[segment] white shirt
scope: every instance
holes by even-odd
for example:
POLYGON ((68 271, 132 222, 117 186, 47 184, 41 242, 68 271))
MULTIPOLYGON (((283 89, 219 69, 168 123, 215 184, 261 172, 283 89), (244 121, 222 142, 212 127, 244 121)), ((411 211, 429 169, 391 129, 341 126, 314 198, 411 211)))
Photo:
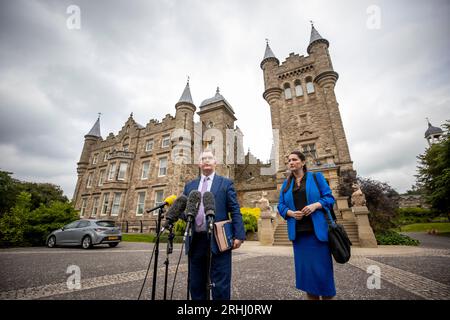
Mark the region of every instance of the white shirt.
POLYGON ((207 181, 208 185, 207 187, 207 191, 210 191, 211 189, 211 188, 215 174, 215 172, 214 171, 211 175, 207 176, 206 176, 202 174, 201 173, 201 177, 200 182, 198 187, 198 191, 201 191, 202 189, 204 179, 207 177, 210 179, 208 180, 207 181))

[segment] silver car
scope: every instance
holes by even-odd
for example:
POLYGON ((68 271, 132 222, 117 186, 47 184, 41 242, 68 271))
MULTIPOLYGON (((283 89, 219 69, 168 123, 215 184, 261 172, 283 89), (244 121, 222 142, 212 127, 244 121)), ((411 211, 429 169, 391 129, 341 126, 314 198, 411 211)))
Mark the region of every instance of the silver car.
POLYGON ((48 236, 46 242, 48 247, 52 248, 57 245, 66 246, 70 246, 72 245, 77 246, 81 245, 85 249, 89 249, 94 245, 103 244, 107 244, 111 247, 116 247, 122 239, 122 235, 120 229, 116 227, 114 221, 107 220, 81 219, 68 224, 62 228, 54 231, 48 236))

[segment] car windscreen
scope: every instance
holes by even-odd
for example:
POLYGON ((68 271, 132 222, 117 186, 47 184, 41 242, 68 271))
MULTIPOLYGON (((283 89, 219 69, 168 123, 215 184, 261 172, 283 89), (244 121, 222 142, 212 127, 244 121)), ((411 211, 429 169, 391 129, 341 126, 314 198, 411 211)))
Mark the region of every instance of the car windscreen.
POLYGON ((101 227, 115 227, 115 222, 113 221, 97 221, 96 224, 101 227))

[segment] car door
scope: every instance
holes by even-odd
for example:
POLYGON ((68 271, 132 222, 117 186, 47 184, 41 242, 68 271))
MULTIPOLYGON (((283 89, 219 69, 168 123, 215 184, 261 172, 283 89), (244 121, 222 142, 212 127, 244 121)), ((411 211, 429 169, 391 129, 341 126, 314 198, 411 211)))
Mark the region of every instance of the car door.
POLYGON ((70 239, 75 231, 80 221, 78 220, 71 223, 70 223, 63 227, 62 231, 56 233, 56 240, 57 244, 65 245, 66 244, 70 244, 70 239))
POLYGON ((87 220, 81 220, 79 224, 78 224, 71 240, 72 243, 75 244, 80 245, 83 237, 88 233, 88 230, 91 224, 91 222, 87 220))

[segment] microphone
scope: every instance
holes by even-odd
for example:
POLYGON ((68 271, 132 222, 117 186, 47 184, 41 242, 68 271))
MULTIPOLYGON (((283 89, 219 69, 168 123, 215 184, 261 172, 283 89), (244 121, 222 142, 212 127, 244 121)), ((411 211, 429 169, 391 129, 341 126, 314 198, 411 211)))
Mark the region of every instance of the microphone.
POLYGON ((180 214, 185 211, 186 205, 187 207, 187 202, 188 200, 186 196, 182 195, 176 199, 173 204, 168 210, 166 214, 166 220, 161 231, 161 233, 165 230, 170 227, 173 227, 174 223, 178 220, 180 214))
POLYGON ((147 213, 149 213, 155 210, 162 208, 167 205, 169 206, 173 205, 172 204, 175 200, 177 198, 176 195, 172 195, 163 200, 165 201, 164 202, 157 206, 153 208, 149 209, 146 210, 147 213))
POLYGON ((203 204, 205 212, 205 215, 207 219, 210 218, 214 218, 215 216, 215 199, 213 193, 209 192, 205 192, 203 195, 203 204))
POLYGON ((186 214, 188 222, 192 222, 195 218, 198 213, 199 206, 201 201, 201 194, 200 192, 196 190, 192 190, 189 195, 187 202, 186 209, 186 214))

